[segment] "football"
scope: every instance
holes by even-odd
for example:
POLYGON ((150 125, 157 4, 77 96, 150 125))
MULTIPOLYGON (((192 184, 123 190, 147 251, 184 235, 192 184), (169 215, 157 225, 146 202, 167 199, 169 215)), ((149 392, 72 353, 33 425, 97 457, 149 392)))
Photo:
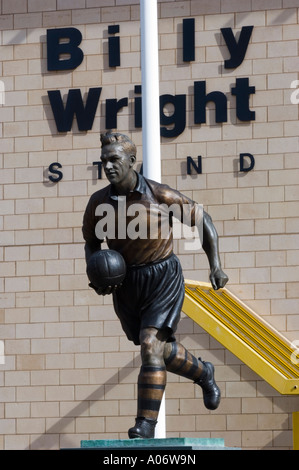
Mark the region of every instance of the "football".
POLYGON ((105 250, 100 250, 92 254, 87 263, 86 273, 92 285, 98 288, 102 287, 113 286, 119 285, 124 280, 126 273, 126 264, 124 259, 120 253, 114 250, 104 249, 105 250))

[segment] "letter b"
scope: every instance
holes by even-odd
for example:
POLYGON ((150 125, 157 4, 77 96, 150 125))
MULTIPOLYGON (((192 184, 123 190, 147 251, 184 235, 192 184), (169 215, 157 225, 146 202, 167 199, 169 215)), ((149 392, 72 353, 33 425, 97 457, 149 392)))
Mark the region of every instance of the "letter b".
POLYGON ((76 68, 82 63, 84 55, 81 49, 78 47, 82 40, 82 34, 78 29, 70 27, 72 28, 60 28, 47 30, 47 66, 48 70, 67 70, 76 68), (67 58, 61 59, 62 53, 68 56, 67 58), (69 42, 61 42, 61 39, 67 39, 69 42))

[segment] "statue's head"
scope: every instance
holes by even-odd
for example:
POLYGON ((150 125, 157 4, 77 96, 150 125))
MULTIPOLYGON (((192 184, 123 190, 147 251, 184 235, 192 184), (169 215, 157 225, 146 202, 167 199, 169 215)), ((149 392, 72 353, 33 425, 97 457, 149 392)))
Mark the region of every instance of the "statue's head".
POLYGON ((137 150, 135 145, 133 142, 127 135, 110 131, 106 132, 108 133, 102 134, 100 136, 102 146, 102 150, 105 146, 110 145, 114 145, 121 146, 125 152, 129 154, 131 156, 132 154, 135 158, 136 156, 137 150))
POLYGON ((110 131, 105 134, 101 134, 101 141, 102 145, 101 160, 107 178, 111 184, 119 184, 128 178, 136 161, 136 147, 129 137, 123 134, 111 132, 110 131))

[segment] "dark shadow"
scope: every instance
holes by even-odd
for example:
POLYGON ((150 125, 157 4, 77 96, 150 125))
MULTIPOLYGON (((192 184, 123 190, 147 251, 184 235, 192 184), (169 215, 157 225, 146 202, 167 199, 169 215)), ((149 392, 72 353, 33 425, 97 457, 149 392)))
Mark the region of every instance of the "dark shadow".
MULTIPOLYGON (((108 384, 101 384, 98 389, 85 398, 86 399, 76 406, 68 413, 51 427, 47 429, 44 435, 52 434, 53 433, 58 434, 60 433, 54 430, 58 427, 61 431, 62 428, 60 426, 65 418, 70 418, 74 419, 79 416, 83 413, 88 409, 90 405, 90 401, 93 401, 102 399, 105 393, 105 386, 108 384)), ((128 372, 123 375, 123 379, 124 378, 131 373, 130 368, 134 367, 134 359, 125 365, 123 369, 128 369, 128 372)), ((109 380, 110 383, 115 383, 115 387, 118 385, 119 377, 119 372, 116 372, 109 380)), ((34 449, 36 445, 43 435, 39 435, 25 450, 34 449)), ((74 444, 69 444, 71 448, 74 444)), ((67 445, 64 447, 68 447, 67 445)))

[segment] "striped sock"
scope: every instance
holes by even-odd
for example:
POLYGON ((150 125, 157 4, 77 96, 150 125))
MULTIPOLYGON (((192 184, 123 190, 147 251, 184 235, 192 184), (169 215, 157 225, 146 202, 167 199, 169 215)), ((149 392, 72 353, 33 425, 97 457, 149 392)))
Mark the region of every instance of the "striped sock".
POLYGON ((166 383, 166 367, 144 365, 141 367, 138 379, 138 404, 137 417, 143 417, 155 420, 157 419, 166 383))
POLYGON ((198 380, 203 370, 203 366, 201 362, 194 356, 183 346, 179 343, 174 342, 168 344, 171 344, 171 351, 168 357, 164 358, 166 370, 173 373, 184 377, 194 381, 198 380))

